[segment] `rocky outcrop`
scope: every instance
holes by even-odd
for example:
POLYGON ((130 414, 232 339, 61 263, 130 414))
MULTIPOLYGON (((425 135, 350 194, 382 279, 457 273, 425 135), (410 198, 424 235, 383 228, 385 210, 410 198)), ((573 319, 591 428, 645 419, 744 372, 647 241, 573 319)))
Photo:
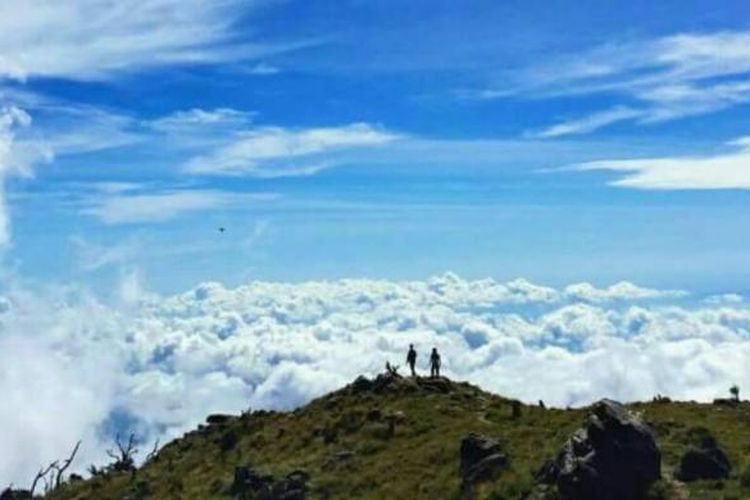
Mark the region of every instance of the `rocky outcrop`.
POLYGON ((573 433, 555 459, 547 462, 537 474, 537 480, 542 483, 555 484, 560 494, 565 498, 579 500, 638 500, 644 498, 649 486, 661 477, 660 463, 661 456, 650 429, 643 421, 617 402, 605 399, 593 405, 591 414, 587 418, 583 427, 573 433))
POLYGON ((723 479, 728 478, 731 470, 731 465, 725 452, 719 448, 714 438, 706 432, 700 439, 697 446, 687 451, 681 458, 680 463, 675 472, 675 477, 682 481, 687 482, 703 479, 723 479))
POLYGON ((500 443, 494 439, 471 432, 462 439, 460 450, 460 473, 462 480, 462 489, 469 497, 473 493, 475 486, 480 483, 495 478, 508 464, 508 458, 502 451, 500 443))

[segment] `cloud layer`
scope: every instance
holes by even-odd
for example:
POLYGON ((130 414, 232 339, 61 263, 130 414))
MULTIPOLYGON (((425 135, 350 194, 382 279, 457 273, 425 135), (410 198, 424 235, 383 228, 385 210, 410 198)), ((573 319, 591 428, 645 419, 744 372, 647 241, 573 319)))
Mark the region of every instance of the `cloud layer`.
POLYGON ((135 279, 125 282, 119 303, 104 305, 83 290, 70 287, 33 292, 20 286, 8 287, 0 304, 0 389, 8 403, 0 416, 0 480, 23 484, 41 462, 63 455, 76 439, 85 439, 79 467, 104 459, 102 453, 112 432, 128 426, 148 439, 169 439, 198 424, 209 412, 237 412, 248 407, 291 408, 340 386, 362 373, 375 374, 387 360, 402 365, 406 347, 413 342, 419 351, 418 368, 424 373, 429 349, 435 345, 442 352, 446 375, 475 382, 490 390, 532 402, 541 399, 556 406, 580 405, 605 396, 626 400, 649 398, 658 393, 705 400, 724 393, 731 384, 750 385, 750 312, 739 295, 702 301, 678 290, 654 290, 623 282, 603 289, 583 282, 559 289, 537 285, 521 279, 504 283, 488 280, 468 281, 450 273, 423 281, 348 280, 298 283, 254 282, 231 290, 218 283, 204 283, 182 294, 166 297, 145 293, 135 279))

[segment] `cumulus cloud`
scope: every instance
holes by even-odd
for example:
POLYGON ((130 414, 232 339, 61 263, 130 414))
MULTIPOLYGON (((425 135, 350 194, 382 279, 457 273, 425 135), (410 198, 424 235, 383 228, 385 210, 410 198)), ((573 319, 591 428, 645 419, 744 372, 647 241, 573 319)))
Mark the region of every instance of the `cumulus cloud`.
POLYGON ((295 283, 254 282, 232 289, 217 283, 205 283, 178 295, 162 296, 144 291, 138 274, 126 275, 115 303, 104 304, 81 289, 69 286, 39 291, 8 284, 0 305, 0 390, 12 411, 0 411, 0 481, 23 484, 40 463, 63 455, 78 438, 85 439, 79 466, 106 459, 100 455, 113 431, 135 428, 144 438, 168 440, 197 425, 209 412, 238 412, 247 408, 292 408, 364 374, 380 372, 386 360, 401 365, 409 342, 419 349, 418 370, 426 372, 428 352, 434 345, 441 351, 446 375, 480 384, 488 390, 532 402, 539 399, 556 406, 581 405, 605 396, 626 400, 651 398, 655 393, 706 400, 725 393, 730 384, 750 385, 750 310, 739 303, 703 303, 678 293, 622 284, 599 288, 584 283, 557 289, 519 280, 504 283, 489 279, 470 281, 450 273, 422 281, 348 280, 295 283))
POLYGON ((601 160, 581 164, 573 168, 580 171, 607 170, 622 173, 622 177, 612 182, 614 186, 639 189, 665 190, 726 189, 750 189, 750 137, 743 137, 729 143, 736 151, 717 155, 698 157, 673 157, 601 160))

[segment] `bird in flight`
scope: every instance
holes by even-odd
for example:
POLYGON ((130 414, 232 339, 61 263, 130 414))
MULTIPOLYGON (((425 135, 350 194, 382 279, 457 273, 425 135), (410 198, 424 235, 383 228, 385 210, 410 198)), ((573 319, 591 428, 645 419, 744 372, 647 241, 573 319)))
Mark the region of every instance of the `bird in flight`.
POLYGON ((224 231, 225 233, 225 228, 223 227, 219 227, 219 232, 223 233, 224 231))

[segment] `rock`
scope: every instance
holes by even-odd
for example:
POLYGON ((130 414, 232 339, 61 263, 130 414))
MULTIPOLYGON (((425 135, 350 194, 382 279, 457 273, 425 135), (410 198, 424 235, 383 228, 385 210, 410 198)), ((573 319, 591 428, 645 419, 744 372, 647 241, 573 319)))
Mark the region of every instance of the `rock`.
POLYGON ((661 456, 649 427, 638 417, 629 412, 625 407, 615 401, 604 399, 593 405, 592 412, 587 418, 583 427, 573 433, 555 459, 545 463, 536 475, 537 481, 543 483, 556 484, 559 492, 565 498, 579 500, 638 500, 644 498, 649 486, 661 477, 661 456))
POLYGON ((357 377, 350 387, 350 392, 353 394, 359 394, 371 391, 373 387, 373 382, 365 376, 359 375, 361 376, 357 377))
POLYGON ((297 470, 289 474, 284 478, 278 481, 272 486, 270 499, 277 500, 301 500, 305 498, 307 487, 307 483, 310 478, 309 474, 305 471, 301 470, 297 470))
POLYGON ((453 389, 453 385, 448 379, 442 378, 419 378, 418 381, 418 385, 423 389, 427 391, 432 392, 444 394, 450 393, 453 389))
POLYGON ((723 479, 728 478, 731 470, 731 465, 725 452, 719 448, 714 438, 706 431, 697 446, 687 451, 682 457, 679 465, 675 473, 676 479, 687 482, 703 479, 723 479))
POLYGON ((738 406, 740 402, 736 399, 732 398, 717 398, 713 400, 713 405, 722 406, 736 407, 738 406))
POLYGON ((221 414, 210 414, 206 419, 206 423, 210 425, 220 425, 224 424, 228 422, 233 418, 231 415, 221 414))
POLYGON ((332 470, 341 468, 341 466, 348 464, 355 458, 355 454, 353 451, 345 450, 336 453, 327 458, 321 467, 325 470, 332 470))
POLYGON ((397 378, 390 374, 378 374, 373 382, 372 390, 377 393, 381 393, 387 390, 396 382, 397 378))
POLYGON ((522 414, 522 405, 520 401, 516 400, 515 399, 512 403, 512 416, 513 420, 521 418, 522 414))
POLYGON ((261 473, 249 467, 236 467, 234 480, 231 490, 232 495, 236 498, 246 498, 250 493, 256 500, 304 500, 307 490, 307 483, 310 478, 308 473, 302 470, 297 470, 278 480, 271 475, 261 473))
POLYGON ((0 495, 0 500, 31 500, 32 498, 31 492, 29 490, 17 489, 6 488, 0 495))
POLYGON ((500 443, 494 439, 471 432, 462 439, 460 451, 460 474, 462 478, 462 489, 470 495, 477 483, 493 479, 508 463, 508 459, 502 452, 500 443))
POLYGON ((221 435, 217 440, 217 444, 222 452, 226 452, 232 450, 236 446, 239 441, 239 436, 235 430, 228 430, 221 435))
POLYGON ((373 409, 369 411, 368 412, 366 416, 367 420, 372 422, 381 420, 383 416, 382 410, 378 409, 373 409))

